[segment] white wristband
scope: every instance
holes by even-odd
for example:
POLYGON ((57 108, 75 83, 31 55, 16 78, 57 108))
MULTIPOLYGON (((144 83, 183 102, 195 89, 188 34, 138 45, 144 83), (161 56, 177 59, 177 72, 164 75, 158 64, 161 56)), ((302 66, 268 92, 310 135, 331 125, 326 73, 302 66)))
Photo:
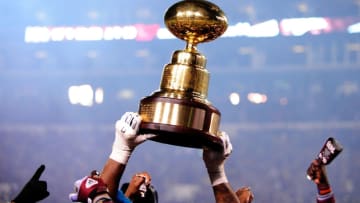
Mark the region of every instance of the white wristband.
POLYGON ((109 157, 111 159, 117 162, 125 165, 127 164, 132 152, 132 151, 128 150, 130 151, 124 150, 119 150, 115 148, 114 147, 109 157))
POLYGON ((228 180, 224 171, 220 171, 222 172, 210 173, 209 172, 210 182, 211 180, 211 185, 214 186, 224 183, 228 183, 228 180))

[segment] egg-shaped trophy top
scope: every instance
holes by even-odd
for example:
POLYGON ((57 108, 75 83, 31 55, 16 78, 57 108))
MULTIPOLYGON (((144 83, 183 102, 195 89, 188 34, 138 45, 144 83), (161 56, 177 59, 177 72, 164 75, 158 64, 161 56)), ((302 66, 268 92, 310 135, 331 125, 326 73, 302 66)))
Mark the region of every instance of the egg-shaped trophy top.
POLYGON ((187 43, 186 50, 192 52, 196 51, 196 45, 199 43, 211 41, 217 38, 225 32, 228 26, 227 19, 223 11, 216 5, 208 1, 204 0, 183 0, 177 3, 176 3, 169 8, 166 12, 164 18, 165 24, 169 31, 178 38, 186 41, 187 43))

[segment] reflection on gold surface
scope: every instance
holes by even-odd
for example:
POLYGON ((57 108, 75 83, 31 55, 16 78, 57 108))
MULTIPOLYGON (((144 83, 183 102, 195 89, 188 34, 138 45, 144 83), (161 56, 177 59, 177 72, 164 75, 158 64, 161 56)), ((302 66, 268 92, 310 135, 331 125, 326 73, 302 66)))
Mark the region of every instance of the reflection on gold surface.
POLYGON ((143 124, 140 129, 154 133, 161 134, 161 138, 157 138, 158 141, 177 145, 195 147, 202 147, 203 142, 214 142, 218 135, 220 119, 220 113, 207 99, 209 79, 209 73, 206 68, 206 57, 198 52, 196 45, 203 42, 207 42, 215 39, 224 33, 227 27, 227 19, 221 9, 210 2, 203 0, 184 0, 175 4, 168 9, 164 17, 165 23, 170 32, 187 43, 184 50, 178 50, 173 53, 171 62, 165 66, 163 72, 159 90, 155 91, 151 96, 146 97, 140 101, 139 112, 143 119, 143 124))
POLYGON ((203 130, 204 124, 205 113, 206 113, 204 109, 195 108, 190 106, 183 105, 174 103, 162 102, 156 102, 155 104, 144 106, 146 108, 147 106, 149 111, 143 110, 142 116, 144 116, 143 121, 146 122, 162 123, 165 124, 180 126, 197 129, 198 130, 203 130), (153 106, 156 109, 151 109, 153 106))
POLYGON ((181 1, 175 4, 166 11, 165 18, 165 23, 170 32, 178 38, 182 39, 188 42, 189 44, 188 48, 193 48, 197 44, 203 42, 207 42, 213 40, 217 38, 224 33, 227 28, 227 19, 223 11, 218 7, 210 2, 206 1, 192 0, 187 1, 181 1))

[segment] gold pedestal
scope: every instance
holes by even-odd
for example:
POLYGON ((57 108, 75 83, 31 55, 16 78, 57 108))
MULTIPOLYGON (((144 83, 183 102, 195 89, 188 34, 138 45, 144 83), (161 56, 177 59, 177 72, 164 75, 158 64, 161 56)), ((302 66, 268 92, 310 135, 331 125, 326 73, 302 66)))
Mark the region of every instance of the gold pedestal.
POLYGON ((163 143, 187 147, 197 148, 208 147, 221 147, 221 139, 218 132, 220 123, 221 113, 207 100, 207 96, 209 79, 209 74, 205 67, 206 65, 206 60, 205 56, 198 52, 196 46, 198 43, 207 42, 215 39, 225 32, 227 25, 227 20, 223 12, 215 5, 207 1, 201 0, 184 0, 175 4, 168 9, 165 15, 165 23, 168 29, 177 37, 187 42, 185 50, 178 50, 173 53, 171 63, 166 65, 163 71, 160 89, 150 96, 146 97, 140 101, 139 112, 143 119, 140 129, 140 133, 153 133, 159 135, 152 140, 163 143))

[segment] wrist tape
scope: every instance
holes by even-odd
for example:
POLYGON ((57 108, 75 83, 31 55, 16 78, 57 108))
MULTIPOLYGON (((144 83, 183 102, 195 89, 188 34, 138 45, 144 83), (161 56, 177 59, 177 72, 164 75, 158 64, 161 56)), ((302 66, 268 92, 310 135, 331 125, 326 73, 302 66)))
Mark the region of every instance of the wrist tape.
POLYGON ((113 147, 112 151, 109 157, 110 158, 115 161, 119 163, 124 164, 124 165, 127 164, 132 152, 131 150, 124 150, 118 149, 115 147, 113 147))
POLYGON ((211 183, 212 186, 214 186, 224 183, 228 183, 228 180, 226 176, 225 172, 223 168, 220 168, 220 169, 213 171, 208 170, 209 176, 211 183))

